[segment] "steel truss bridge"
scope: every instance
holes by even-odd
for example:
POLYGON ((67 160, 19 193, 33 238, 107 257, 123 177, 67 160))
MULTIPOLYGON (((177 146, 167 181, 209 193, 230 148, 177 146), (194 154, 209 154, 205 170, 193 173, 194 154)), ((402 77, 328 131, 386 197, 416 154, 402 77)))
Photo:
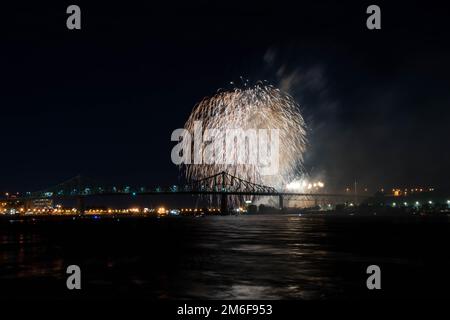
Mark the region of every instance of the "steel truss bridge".
POLYGON ((72 198, 78 200, 80 211, 84 210, 83 199, 87 197, 100 196, 129 196, 162 195, 214 195, 220 197, 221 212, 228 212, 228 196, 269 196, 278 197, 279 203, 279 208, 283 209, 283 197, 338 197, 347 198, 354 197, 354 195, 346 194, 310 193, 281 192, 272 187, 253 183, 224 172, 216 174, 183 186, 175 185, 168 187, 163 187, 159 186, 153 187, 111 186, 105 186, 92 179, 79 175, 52 187, 36 192, 29 192, 21 196, 14 198, 14 200, 28 202, 35 199, 57 199, 72 198))

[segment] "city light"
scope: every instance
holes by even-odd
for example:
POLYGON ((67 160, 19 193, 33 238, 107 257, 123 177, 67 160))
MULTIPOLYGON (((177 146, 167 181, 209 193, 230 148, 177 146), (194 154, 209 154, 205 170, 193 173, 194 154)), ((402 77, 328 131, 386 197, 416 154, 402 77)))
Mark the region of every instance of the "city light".
POLYGON ((325 184, 321 181, 311 182, 304 178, 299 180, 295 180, 291 182, 286 185, 286 190, 293 192, 303 192, 307 190, 311 190, 313 189, 317 190, 325 187, 325 184))

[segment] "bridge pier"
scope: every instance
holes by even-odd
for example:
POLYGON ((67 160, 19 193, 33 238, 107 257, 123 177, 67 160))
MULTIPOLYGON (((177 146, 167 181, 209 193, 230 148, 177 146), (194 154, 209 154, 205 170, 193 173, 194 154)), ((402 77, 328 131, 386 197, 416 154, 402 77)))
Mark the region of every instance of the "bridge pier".
POLYGON ((283 197, 284 196, 280 194, 278 197, 279 197, 279 209, 282 210, 284 209, 283 197))
POLYGON ((26 199, 24 202, 24 206, 25 212, 29 211, 29 210, 33 209, 33 201, 30 199, 26 199))
POLYGON ((84 214, 85 209, 85 205, 84 198, 83 196, 79 196, 78 198, 77 196, 77 209, 79 214, 84 214))
POLYGON ((220 202, 221 208, 221 214, 224 214, 228 213, 228 200, 227 195, 226 193, 222 193, 221 196, 221 204, 220 202))

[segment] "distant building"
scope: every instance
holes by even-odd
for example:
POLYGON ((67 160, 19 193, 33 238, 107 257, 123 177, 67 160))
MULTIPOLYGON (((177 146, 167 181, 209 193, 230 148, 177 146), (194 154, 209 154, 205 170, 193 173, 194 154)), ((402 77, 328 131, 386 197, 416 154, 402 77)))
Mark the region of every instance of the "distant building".
POLYGON ((53 199, 43 198, 39 198, 41 199, 34 199, 32 200, 32 204, 33 208, 52 208, 53 206, 53 199))

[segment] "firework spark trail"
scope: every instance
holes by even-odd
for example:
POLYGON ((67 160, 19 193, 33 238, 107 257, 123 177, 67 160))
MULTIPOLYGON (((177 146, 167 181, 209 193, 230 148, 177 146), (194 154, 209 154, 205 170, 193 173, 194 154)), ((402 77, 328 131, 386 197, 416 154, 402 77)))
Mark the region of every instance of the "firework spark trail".
MULTIPOLYGON (((241 89, 237 88, 219 93, 211 97, 205 98, 195 106, 184 128, 190 132, 194 132, 194 122, 201 121, 203 135, 206 129, 218 129, 213 137, 214 141, 223 141, 227 129, 279 129, 279 168, 277 173, 272 175, 263 175, 259 166, 252 164, 232 164, 226 163, 204 164, 189 164, 185 166, 185 172, 187 179, 191 181, 201 179, 223 171, 251 182, 281 189, 294 179, 303 173, 303 156, 306 144, 306 127, 298 105, 291 96, 270 85, 259 84, 241 89)), ((226 147, 215 149, 216 157, 222 160, 225 155, 226 147)), ((241 148, 239 152, 248 152, 249 148, 247 144, 245 149, 241 148)))

